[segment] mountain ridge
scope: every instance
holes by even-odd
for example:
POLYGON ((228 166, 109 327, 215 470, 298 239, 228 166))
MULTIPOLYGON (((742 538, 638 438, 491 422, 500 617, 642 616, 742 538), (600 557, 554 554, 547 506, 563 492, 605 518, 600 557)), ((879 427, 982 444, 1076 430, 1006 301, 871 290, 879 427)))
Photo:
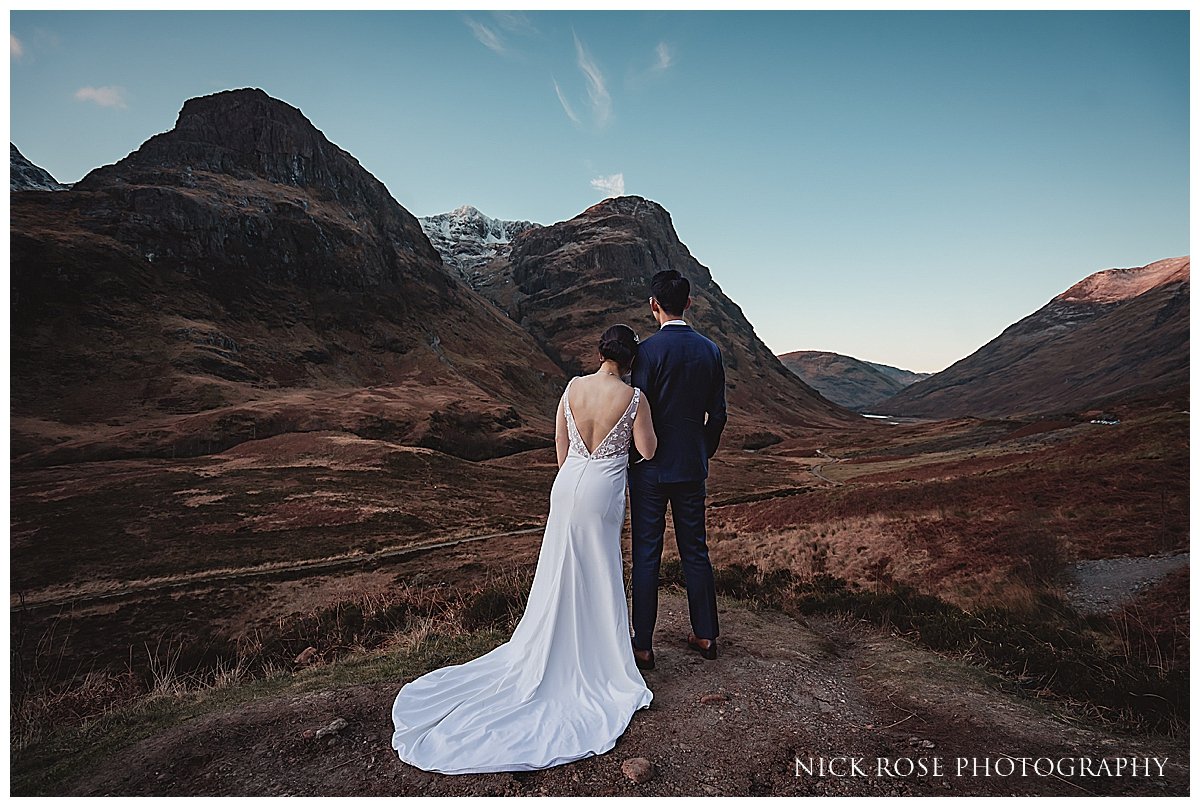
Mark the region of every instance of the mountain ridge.
POLYGON ((529 221, 514 221, 492 218, 470 205, 463 205, 450 212, 419 218, 420 225, 433 246, 440 254, 444 264, 457 270, 462 277, 471 283, 476 276, 478 268, 492 260, 510 247, 513 239, 522 232, 542 225, 529 221))
POLYGON ((14 143, 10 142, 10 191, 28 191, 32 190, 51 191, 70 190, 71 184, 58 182, 47 170, 33 163, 25 157, 14 143))
POLYGON ((562 373, 528 336, 445 267, 418 223, 356 159, 330 142, 297 108, 250 87, 185 100, 173 129, 153 136, 122 160, 92 170, 67 193, 14 193, 11 198, 15 440, 30 462, 57 462, 69 457, 173 456, 219 451, 245 440, 286 431, 331 429, 432 447, 473 458, 547 444, 562 373))
POLYGON ((829 400, 855 411, 865 411, 907 386, 932 374, 918 373, 829 351, 806 351, 802 350, 780 354, 779 358, 786 367, 829 400))
POLYGON ((726 371, 731 430, 748 447, 761 447, 780 440, 782 433, 799 428, 822 428, 854 422, 858 416, 827 400, 785 368, 760 339, 739 306, 725 295, 707 267, 696 260, 678 237, 667 209, 641 196, 608 197, 570 219, 518 233, 507 252, 479 268, 475 287, 526 329, 567 373, 581 373, 595 360, 597 335, 614 322, 629 324, 644 337, 658 328, 649 311, 649 279, 658 271, 674 267, 691 280, 694 304, 684 317, 722 348, 726 371))
POLYGON ((972 416, 1008 416, 1063 412, 1100 405, 1122 396, 1186 385, 1189 363, 1190 256, 1181 256, 1125 269, 1108 269, 1093 273, 1006 329, 991 341, 944 370, 910 386, 881 403, 891 414, 933 417, 972 416))
MULTIPOLYGON (((639 196, 605 199, 567 221, 548 226, 503 223, 491 257, 470 284, 444 259, 419 222, 350 153, 330 142, 300 110, 253 87, 186 99, 171 130, 154 134, 126 157, 89 172, 66 193, 17 193, 12 204, 13 440, 15 461, 39 465, 87 459, 199 455, 220 452, 240 442, 292 431, 344 431, 479 459, 551 444, 554 406, 566 378, 585 369, 599 333, 613 321, 645 322, 648 280, 657 269, 676 265, 693 279, 697 303, 689 316, 725 350, 734 434, 746 448, 770 445, 801 429, 853 423, 853 414, 825 400, 785 369, 758 338, 745 315, 679 241, 666 209, 639 196), (584 302, 584 316, 548 317, 556 298, 584 302), (507 272, 521 301, 511 309, 491 284, 507 272)), ((463 205, 457 217, 487 225, 496 222, 463 205)))

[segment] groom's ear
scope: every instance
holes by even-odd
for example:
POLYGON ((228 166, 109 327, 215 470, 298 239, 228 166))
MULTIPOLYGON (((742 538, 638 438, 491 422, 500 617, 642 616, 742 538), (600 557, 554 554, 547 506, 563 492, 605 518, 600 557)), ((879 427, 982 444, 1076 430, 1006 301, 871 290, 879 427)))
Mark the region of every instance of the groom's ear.
POLYGON ((688 310, 692 306, 693 298, 689 295, 686 302, 684 307, 684 311, 688 310))

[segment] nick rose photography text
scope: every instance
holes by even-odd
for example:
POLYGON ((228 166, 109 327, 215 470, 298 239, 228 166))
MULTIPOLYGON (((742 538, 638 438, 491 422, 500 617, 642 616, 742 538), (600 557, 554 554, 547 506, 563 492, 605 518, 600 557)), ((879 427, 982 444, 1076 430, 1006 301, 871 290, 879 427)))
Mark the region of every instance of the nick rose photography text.
POLYGON ((875 757, 872 761, 865 757, 838 756, 795 758, 795 777, 805 776, 839 778, 848 777, 888 777, 1043 776, 1142 777, 1163 776, 1168 757, 1125 757, 1103 758, 1081 757, 959 757, 953 758, 933 757, 875 757))

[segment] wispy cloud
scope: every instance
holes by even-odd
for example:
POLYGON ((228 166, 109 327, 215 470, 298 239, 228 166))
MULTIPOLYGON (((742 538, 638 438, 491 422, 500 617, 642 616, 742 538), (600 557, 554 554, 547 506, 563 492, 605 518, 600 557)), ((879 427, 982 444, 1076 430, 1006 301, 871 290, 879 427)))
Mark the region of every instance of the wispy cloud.
POLYGON ((674 55, 669 45, 665 42, 659 42, 656 48, 656 61, 651 70, 659 71, 663 71, 671 67, 674 62, 674 55))
POLYGON ((127 108, 123 88, 115 86, 105 86, 99 87, 85 86, 77 90, 74 96, 76 100, 93 102, 100 106, 105 107, 127 108))
POLYGON ((479 42, 497 54, 504 55, 508 54, 508 49, 498 32, 491 28, 469 17, 465 17, 464 21, 479 42))
POLYGON ((602 71, 573 30, 572 33, 576 48, 577 62, 580 69, 583 73, 587 84, 587 90, 596 122, 602 125, 608 121, 612 112, 612 105, 611 96, 607 88, 606 81, 602 71))
POLYGON ((29 29, 23 29, 21 37, 10 31, 10 56, 13 61, 20 61, 28 63, 34 63, 38 61, 39 56, 61 48, 61 39, 54 31, 40 26, 34 26, 29 29))
POLYGON ((557 97, 564 111, 568 117, 574 124, 578 126, 582 124, 581 120, 572 108, 563 93, 557 81, 552 78, 552 80, 557 97))
POLYGON ((535 34, 539 32, 527 15, 521 12, 501 11, 493 12, 493 16, 499 26, 504 29, 513 33, 524 34, 535 34))
POLYGON ((604 191, 606 197, 620 196, 625 194, 625 184, 623 173, 619 173, 607 176, 602 176, 592 179, 590 183, 592 187, 598 190, 604 191))

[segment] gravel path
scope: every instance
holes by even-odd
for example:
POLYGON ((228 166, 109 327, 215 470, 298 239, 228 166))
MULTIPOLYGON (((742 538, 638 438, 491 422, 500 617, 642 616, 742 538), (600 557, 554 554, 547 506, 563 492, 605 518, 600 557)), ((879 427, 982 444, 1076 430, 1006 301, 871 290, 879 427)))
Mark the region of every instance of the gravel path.
POLYGON ((1066 592, 1070 601, 1082 613, 1102 613, 1113 610, 1127 600, 1177 569, 1187 568, 1189 564, 1189 552, 1183 551, 1174 553, 1136 557, 1111 558, 1076 562, 1071 569, 1073 580, 1068 586, 1066 592))

